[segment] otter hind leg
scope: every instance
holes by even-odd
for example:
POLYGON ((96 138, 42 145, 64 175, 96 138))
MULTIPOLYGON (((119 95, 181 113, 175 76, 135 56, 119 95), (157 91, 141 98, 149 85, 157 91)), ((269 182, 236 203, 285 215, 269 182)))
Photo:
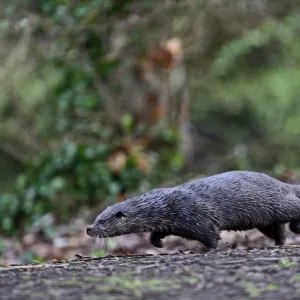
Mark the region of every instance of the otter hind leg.
POLYGON ((162 248, 163 246, 162 242, 161 240, 167 236, 171 234, 170 233, 164 232, 159 232, 155 231, 150 234, 150 241, 152 245, 158 248, 162 248))
POLYGON ((300 234, 300 219, 295 219, 297 220, 294 220, 289 223, 289 227, 292 232, 298 234, 300 234))
POLYGON ((280 246, 284 245, 286 238, 285 228, 284 224, 275 224, 271 226, 261 227, 256 228, 262 233, 275 241, 275 245, 280 246))

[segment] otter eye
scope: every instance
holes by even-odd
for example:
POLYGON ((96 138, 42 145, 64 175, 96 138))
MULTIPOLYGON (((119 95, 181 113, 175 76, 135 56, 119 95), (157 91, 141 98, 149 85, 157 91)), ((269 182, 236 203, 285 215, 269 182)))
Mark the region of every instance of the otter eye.
POLYGON ((125 217, 125 214, 121 211, 120 211, 116 213, 115 217, 119 219, 120 218, 125 217))

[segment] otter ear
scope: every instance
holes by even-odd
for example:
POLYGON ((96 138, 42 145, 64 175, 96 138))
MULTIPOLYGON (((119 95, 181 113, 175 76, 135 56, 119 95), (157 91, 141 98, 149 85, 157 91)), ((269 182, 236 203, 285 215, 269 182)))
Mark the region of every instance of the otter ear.
POLYGON ((122 211, 118 211, 115 216, 115 217, 119 219, 122 218, 126 217, 126 216, 122 211))

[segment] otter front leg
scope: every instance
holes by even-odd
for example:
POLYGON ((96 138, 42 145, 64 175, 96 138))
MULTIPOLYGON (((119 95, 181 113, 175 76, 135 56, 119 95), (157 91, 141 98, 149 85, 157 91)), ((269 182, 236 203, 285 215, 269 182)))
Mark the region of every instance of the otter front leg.
POLYGON ((213 250, 217 248, 218 247, 218 243, 221 238, 220 239, 220 235, 218 231, 213 231, 215 232, 210 232, 203 235, 203 234, 196 239, 201 242, 207 249, 207 251, 213 250))
POLYGON ((281 224, 275 224, 271 226, 262 227, 258 227, 257 229, 264 234, 275 241, 275 245, 277 246, 281 246, 284 245, 286 237, 285 228, 285 226, 281 224))
POLYGON ((213 225, 209 226, 205 225, 207 226, 201 226, 200 230, 199 231, 195 231, 188 233, 183 234, 185 235, 179 235, 190 240, 196 240, 203 244, 207 250, 208 251, 216 249, 218 247, 218 243, 221 238, 220 236, 220 232, 219 228, 213 225))
POLYGON ((196 240, 202 243, 207 249, 209 251, 217 248, 219 240, 221 239, 220 236, 220 232, 218 228, 214 226, 206 227, 208 226, 201 226, 201 231, 197 231, 193 230, 194 231, 187 232, 186 229, 181 228, 176 230, 176 232, 156 232, 156 231, 151 233, 150 238, 151 244, 155 246, 156 247, 161 248, 163 247, 162 243, 162 239, 169 235, 174 235, 190 240, 196 240))
POLYGON ((162 242, 161 240, 167 236, 171 234, 170 233, 162 232, 157 232, 155 231, 150 234, 150 240, 152 245, 158 248, 162 248, 163 247, 162 242))

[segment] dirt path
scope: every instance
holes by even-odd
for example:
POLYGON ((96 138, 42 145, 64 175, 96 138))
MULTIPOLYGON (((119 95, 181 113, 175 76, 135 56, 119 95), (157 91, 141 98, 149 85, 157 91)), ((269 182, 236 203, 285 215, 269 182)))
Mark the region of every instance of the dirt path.
POLYGON ((206 254, 177 254, 152 256, 154 255, 138 255, 92 259, 82 259, 69 262, 5 267, 0 268, 0 300, 17 299, 59 299, 74 300, 79 299, 90 300, 103 299, 107 300, 144 299, 159 299, 163 300, 186 299, 208 300, 213 299, 225 300, 230 299, 300 299, 300 247, 289 246, 281 248, 253 249, 249 250, 234 250, 230 252, 214 252, 206 254))

